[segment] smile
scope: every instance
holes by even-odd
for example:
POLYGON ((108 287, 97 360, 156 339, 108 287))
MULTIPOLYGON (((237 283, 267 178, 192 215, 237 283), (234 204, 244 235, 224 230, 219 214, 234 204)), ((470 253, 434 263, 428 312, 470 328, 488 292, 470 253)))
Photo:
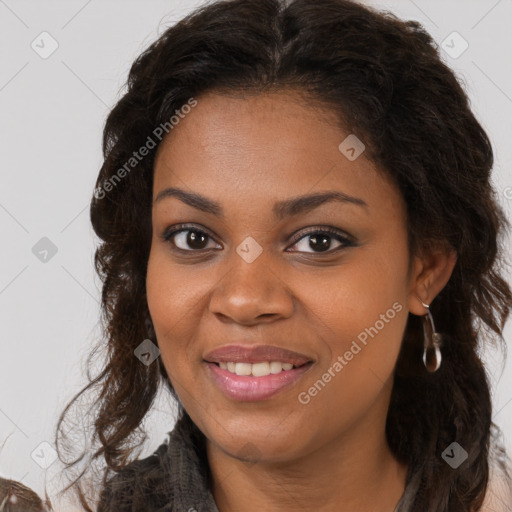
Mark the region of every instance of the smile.
POLYGON ((205 361, 209 376, 223 394, 229 398, 241 401, 258 401, 267 399, 296 383, 312 367, 312 361, 296 367, 289 363, 282 363, 277 361, 252 363, 236 362, 224 362, 214 363, 205 361))

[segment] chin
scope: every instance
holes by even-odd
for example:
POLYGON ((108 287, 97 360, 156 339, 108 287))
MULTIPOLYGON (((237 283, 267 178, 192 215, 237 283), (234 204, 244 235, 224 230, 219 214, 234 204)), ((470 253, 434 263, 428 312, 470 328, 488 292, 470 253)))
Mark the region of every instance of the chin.
POLYGON ((291 435, 288 429, 284 429, 279 432, 279 428, 274 425, 269 429, 263 423, 261 428, 253 424, 251 428, 231 427, 223 423, 222 426, 217 426, 212 435, 207 436, 216 447, 231 457, 248 463, 267 462, 284 462, 301 456, 301 448, 297 441, 301 434, 301 429, 297 425, 296 436, 291 435))

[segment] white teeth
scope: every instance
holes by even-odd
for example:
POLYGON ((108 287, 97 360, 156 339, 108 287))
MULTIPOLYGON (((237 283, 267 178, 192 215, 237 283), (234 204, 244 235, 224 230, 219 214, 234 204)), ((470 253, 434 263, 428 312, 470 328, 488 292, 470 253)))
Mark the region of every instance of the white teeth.
POLYGON ((270 364, 267 362, 261 362, 259 363, 255 363, 251 365, 252 367, 251 371, 252 375, 258 377, 265 376, 270 374, 270 364))
POLYGON ((235 373, 238 375, 251 375, 251 371, 252 365, 249 363, 243 363, 237 362, 235 366, 235 373))
POLYGON ((270 365, 270 373, 275 374, 280 373, 282 370, 282 363, 278 362, 271 362, 270 365))
POLYGON ((290 370, 293 368, 293 364, 289 363, 283 363, 276 361, 269 362, 259 362, 254 364, 241 362, 218 362, 221 369, 227 370, 232 373, 243 376, 247 376, 251 375, 257 377, 261 377, 279 373, 284 370, 290 370))

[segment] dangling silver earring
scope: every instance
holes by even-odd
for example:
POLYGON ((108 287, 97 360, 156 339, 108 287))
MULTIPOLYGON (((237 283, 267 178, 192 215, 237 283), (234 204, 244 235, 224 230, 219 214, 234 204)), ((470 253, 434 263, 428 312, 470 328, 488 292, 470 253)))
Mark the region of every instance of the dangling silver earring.
POLYGON ((442 358, 440 348, 442 344, 442 335, 436 332, 433 318, 428 305, 422 302, 422 304, 427 310, 427 314, 422 317, 424 337, 424 344, 423 361, 427 371, 431 373, 437 371, 441 364, 442 358))

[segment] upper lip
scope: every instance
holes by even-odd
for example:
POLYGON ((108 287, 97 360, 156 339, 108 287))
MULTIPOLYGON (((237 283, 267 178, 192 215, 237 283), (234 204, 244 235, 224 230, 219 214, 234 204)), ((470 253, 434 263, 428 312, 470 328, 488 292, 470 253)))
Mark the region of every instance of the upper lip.
POLYGON ((204 358, 205 361, 217 363, 222 362, 244 362, 251 363, 279 361, 278 362, 290 363, 295 366, 299 366, 312 361, 309 357, 303 354, 272 345, 256 345, 252 346, 231 344, 218 348, 208 353, 204 358))

